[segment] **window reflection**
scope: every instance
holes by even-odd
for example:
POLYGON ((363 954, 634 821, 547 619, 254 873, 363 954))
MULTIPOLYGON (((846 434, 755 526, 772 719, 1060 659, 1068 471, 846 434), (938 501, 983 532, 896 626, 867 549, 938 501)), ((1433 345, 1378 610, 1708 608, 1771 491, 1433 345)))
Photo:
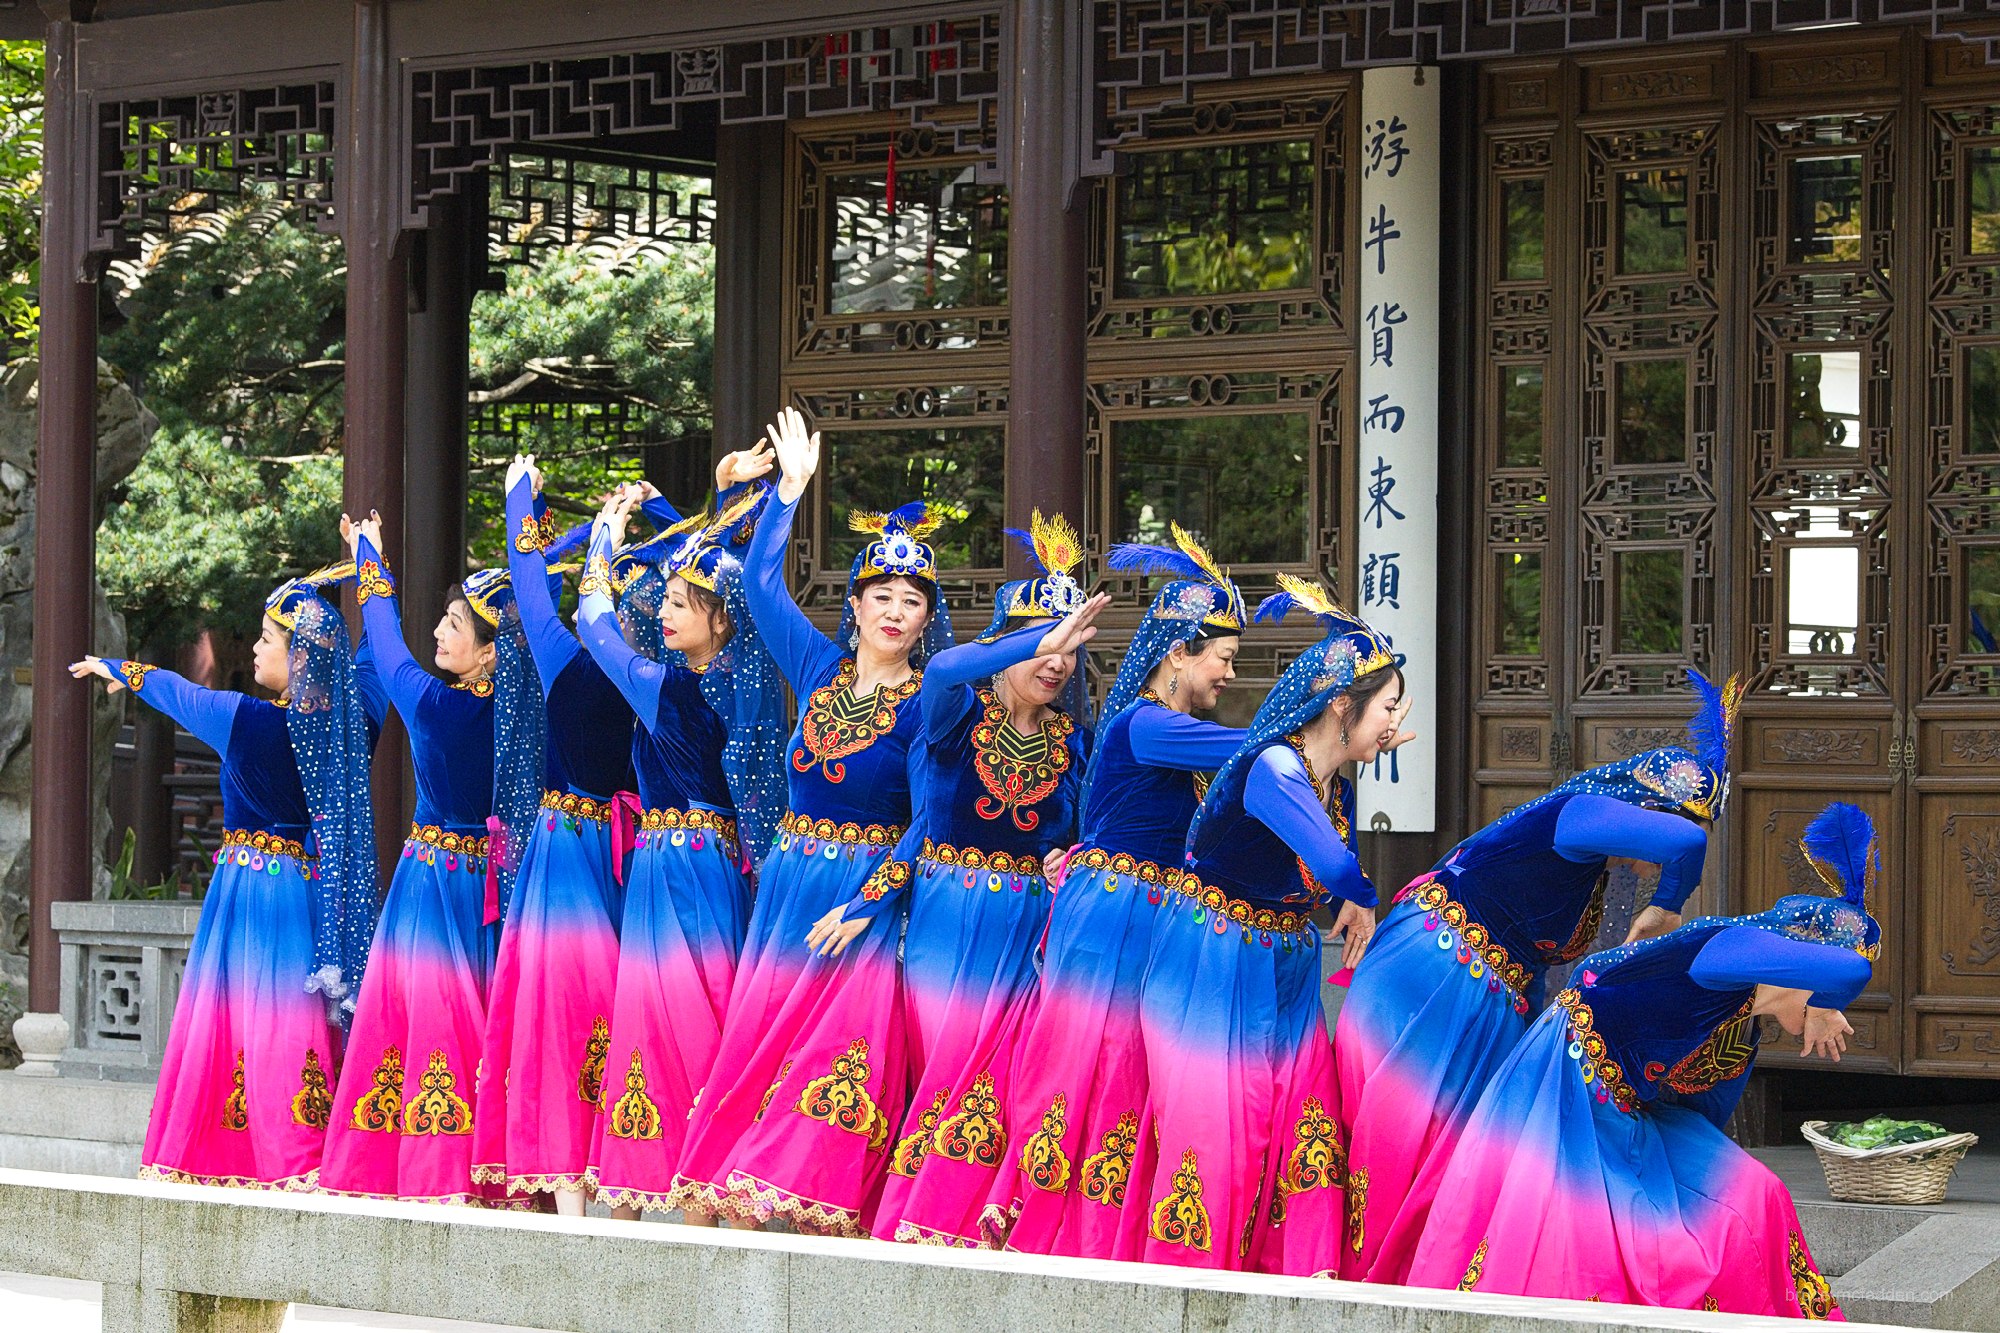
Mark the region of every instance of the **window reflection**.
POLYGON ((1796 159, 1791 163, 1791 232, 1788 257, 1792 263, 1855 263, 1861 259, 1862 229, 1862 160, 1858 154, 1796 159))
POLYGON ((1507 281, 1542 280, 1545 276, 1546 213, 1546 183, 1541 177, 1504 180, 1500 188, 1503 248, 1503 279, 1507 281))
POLYGON ((1315 141, 1302 139, 1133 153, 1131 170, 1116 181, 1117 251, 1114 291, 1118 297, 1161 298, 1282 290, 1309 286, 1315 269, 1314 241, 1315 141))
POLYGON ((1785 652, 1798 656, 1849 656, 1857 651, 1860 551, 1852 544, 1802 545, 1789 546, 1785 553, 1786 603, 1785 652))
POLYGON ((1861 355, 1859 350, 1788 354, 1785 452, 1788 457, 1803 459, 1844 458, 1857 456, 1861 442, 1861 355))
POLYGON ((829 297, 832 314, 923 311, 1006 304, 1007 217, 1004 193, 999 187, 975 183, 971 166, 905 167, 896 172, 893 208, 886 175, 840 175, 829 178, 832 209, 829 297))
POLYGON ((1964 591, 1966 610, 1966 636, 1964 651, 1970 654, 2000 654, 2000 547, 1972 547, 1964 552, 1964 591))
POLYGON ((1311 446, 1311 423, 1304 413, 1263 413, 1197 418, 1122 420, 1112 424, 1116 540, 1171 544, 1169 524, 1175 521, 1206 539, 1218 558, 1229 564, 1297 564, 1305 559, 1308 541, 1306 491, 1300 483, 1311 446))
POLYGON ((2000 453, 2000 345, 1974 345, 1965 352, 1965 415, 1966 425, 1963 447, 1966 453, 1983 454, 2000 453))
POLYGON ((1967 252, 1973 254, 2000 254, 2000 145, 1985 145, 1969 150, 1967 164, 1967 208, 1968 222, 1965 242, 1967 252))
POLYGON ((1496 649, 1499 654, 1533 656, 1541 653, 1543 555, 1538 551, 1502 552, 1495 556, 1498 616, 1496 649))
POLYGON ((1500 467, 1539 467, 1543 459, 1543 403, 1544 369, 1540 364, 1502 366, 1499 372, 1501 377, 1502 421, 1500 467))
POLYGON ((849 530, 849 517, 855 510, 884 512, 918 499, 929 499, 934 512, 947 513, 951 520, 930 539, 942 568, 999 568, 1004 562, 1004 425, 992 424, 828 431, 827 435, 830 511, 824 541, 824 568, 845 570, 869 538, 849 530))
POLYGON ((1620 212, 1619 273, 1642 274, 1682 271, 1687 267, 1688 175, 1684 169, 1658 169, 1618 174, 1617 196, 1620 212))
POLYGON ((1686 456, 1686 360, 1678 356, 1672 358, 1627 360, 1616 363, 1614 393, 1615 431, 1615 462, 1636 465, 1683 462, 1686 456))
POLYGON ((1677 549, 1661 550, 1619 551, 1614 556, 1614 575, 1617 616, 1615 631, 1616 651, 1623 654, 1678 654, 1682 652, 1686 594, 1683 551, 1677 549))

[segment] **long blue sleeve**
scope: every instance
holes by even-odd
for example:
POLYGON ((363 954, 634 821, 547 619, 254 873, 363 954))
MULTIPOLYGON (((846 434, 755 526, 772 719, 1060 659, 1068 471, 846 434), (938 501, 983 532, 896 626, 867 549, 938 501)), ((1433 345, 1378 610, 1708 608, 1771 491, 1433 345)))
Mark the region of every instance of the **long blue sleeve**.
POLYGON ((601 522, 593 526, 580 592, 578 623, 584 646, 637 714, 641 724, 651 729, 659 717, 659 701, 670 669, 633 650, 625 640, 608 584, 612 543, 609 528, 601 522))
POLYGON ((375 656, 379 683, 408 726, 415 730, 418 709, 429 694, 449 688, 414 659, 404 641, 394 586, 372 542, 363 537, 357 546, 357 595, 361 605, 365 629, 375 656))
POLYGON ((1378 898, 1351 849, 1340 840, 1297 755, 1286 746, 1271 746, 1258 755, 1244 786, 1244 809, 1271 828, 1299 857, 1316 880, 1335 897, 1373 908, 1378 898))
POLYGON ((174 719, 180 726, 221 754, 226 750, 238 708, 249 697, 238 692, 211 690, 195 684, 173 671, 130 660, 110 660, 111 667, 142 701, 174 719))
POLYGON ((926 733, 932 737, 942 735, 966 716, 976 706, 976 695, 972 683, 992 676, 1016 664, 1031 659, 1050 626, 1039 624, 1003 635, 989 643, 970 642, 947 649, 931 660, 926 669, 920 692, 926 733))
MULTIPOLYGON (((509 569, 517 607, 545 697, 560 674, 581 651, 577 641, 559 620, 558 609, 549 588, 546 563, 539 550, 525 552, 512 542, 507 545, 509 569)), ((506 496, 507 530, 514 531, 533 518, 533 482, 524 474, 506 496)))
POLYGON ((1757 927, 1737 926, 1719 932, 1703 946, 1690 968, 1690 977, 1705 989, 1728 990, 1764 984, 1812 991, 1810 1004, 1818 1008, 1845 1009, 1866 987, 1872 975, 1872 962, 1849 949, 1797 940, 1757 927))
POLYGON ((1247 735, 1247 730, 1227 727, 1163 708, 1143 707, 1134 712, 1128 724, 1128 737, 1135 760, 1151 765, 1194 772, 1215 772, 1240 748, 1247 735))
POLYGON ((655 496, 641 502, 640 509, 645 514, 656 530, 663 530, 681 521, 683 517, 673 505, 663 496, 655 496))
POLYGON ((1701 826, 1679 815, 1642 808, 1611 797, 1586 794, 1570 798, 1557 818, 1554 850, 1566 859, 1581 862, 1597 857, 1626 857, 1662 866, 1660 880, 1650 905, 1677 912, 1701 879, 1708 838, 1701 826))
POLYGON ((364 627, 361 636, 354 649, 353 662, 355 685, 365 713, 377 737, 388 718, 389 701, 378 671, 372 646, 364 627))
POLYGON ((832 675, 842 657, 839 649, 806 618, 787 590, 783 576, 784 554, 791 535, 797 504, 778 501, 774 493, 749 545, 744 562, 744 593, 757 629, 796 695, 803 697, 832 675))

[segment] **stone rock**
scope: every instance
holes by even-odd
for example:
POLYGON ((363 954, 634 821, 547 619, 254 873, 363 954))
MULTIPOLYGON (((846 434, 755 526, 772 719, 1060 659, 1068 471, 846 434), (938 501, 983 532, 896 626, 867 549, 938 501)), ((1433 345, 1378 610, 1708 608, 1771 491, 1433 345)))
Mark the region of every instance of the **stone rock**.
MULTIPOLYGON (((19 1060, 11 1031, 27 997, 30 758, 32 623, 37 365, 23 360, 0 369, 0 1069, 19 1060)), ((100 514, 107 492, 132 473, 149 447, 158 422, 104 361, 98 362, 96 487, 100 514)), ((89 771, 75 774, 75 781, 90 780, 98 793, 108 792, 112 748, 123 710, 122 701, 101 696, 95 715, 93 758, 89 771)), ((99 588, 95 595, 94 644, 103 656, 125 652, 125 628, 99 588)), ((109 800, 94 804, 93 848, 100 854, 109 833, 109 800)), ((108 889, 108 874, 100 862, 95 871, 94 897, 108 889)))

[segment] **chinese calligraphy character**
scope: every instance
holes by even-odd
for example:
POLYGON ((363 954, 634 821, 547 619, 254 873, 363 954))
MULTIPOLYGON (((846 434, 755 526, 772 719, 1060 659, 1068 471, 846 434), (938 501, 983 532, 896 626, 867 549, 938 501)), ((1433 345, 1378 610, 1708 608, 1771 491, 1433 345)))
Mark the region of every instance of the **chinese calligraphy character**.
POLYGON ((1400 552, 1392 551, 1368 555, 1362 571, 1363 606, 1382 605, 1400 609, 1400 552))
POLYGON ((1370 411, 1363 421, 1363 432, 1385 426, 1391 434, 1399 433, 1405 423, 1406 410, 1397 405, 1387 403, 1388 395, 1384 394, 1369 399, 1370 411))
POLYGON ((1407 322, 1408 315, 1397 301, 1370 305, 1366 318, 1372 332, 1372 348, 1370 365, 1380 364, 1393 368, 1395 327, 1407 322))
POLYGON ((1387 215, 1386 204, 1378 203, 1376 215, 1367 220, 1367 236, 1364 240, 1364 250, 1371 248, 1375 250, 1378 277, 1386 273, 1387 242, 1402 237, 1396 221, 1387 215))
POLYGON ((1390 504, 1388 498, 1396 484, 1391 467, 1382 456, 1378 455, 1377 462, 1370 474, 1372 480, 1368 488, 1370 504, 1364 515, 1364 522, 1372 520, 1378 530, 1383 527, 1387 517, 1403 520, 1406 516, 1390 504))
POLYGON ((1386 168, 1384 174, 1391 179, 1397 176, 1404 161, 1410 154, 1403 137, 1409 127, 1397 116, 1392 115, 1388 120, 1378 119, 1369 123, 1365 136, 1365 154, 1364 177, 1372 177, 1377 170, 1386 168))

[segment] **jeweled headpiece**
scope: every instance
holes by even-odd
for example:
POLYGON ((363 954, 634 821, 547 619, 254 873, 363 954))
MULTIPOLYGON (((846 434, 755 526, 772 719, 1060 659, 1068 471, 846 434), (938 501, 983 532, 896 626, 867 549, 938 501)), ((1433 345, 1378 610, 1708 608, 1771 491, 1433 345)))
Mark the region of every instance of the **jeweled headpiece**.
POLYGON ((1850 803, 1833 802, 1809 823, 1799 842, 1806 862, 1834 895, 1796 894, 1781 898, 1773 908, 1758 917, 1789 936, 1809 942, 1847 947, 1874 961, 1880 953, 1881 924, 1867 908, 1882 872, 1879 845, 1872 821, 1864 811, 1850 803))
POLYGON ((1314 660, 1310 691, 1343 690, 1363 675, 1395 664, 1394 650, 1381 634, 1345 608, 1318 582, 1283 573, 1276 576, 1280 591, 1262 600, 1254 619, 1281 621, 1294 610, 1304 610, 1319 620, 1326 631, 1326 638, 1288 668, 1287 675, 1314 660))
POLYGON ((712 593, 717 592, 721 563, 734 560, 723 547, 737 525, 752 521, 771 489, 766 485, 749 486, 716 515, 706 510, 672 525, 649 540, 627 548, 613 560, 610 575, 614 590, 621 590, 646 566, 656 567, 667 579, 677 575, 691 584, 712 593))
POLYGON ((352 560, 329 565, 281 584, 268 595, 264 607, 264 613, 290 633, 295 629, 297 615, 306 598, 322 598, 341 583, 355 576, 356 568, 352 560))
POLYGON ((1075 528, 1061 514, 1045 517, 1038 508, 1031 512, 1030 530, 1006 529, 1006 533, 1022 545, 1039 574, 1004 584, 996 595, 995 618, 981 638, 983 642, 1005 632, 1009 620, 1061 619, 1081 607, 1087 598, 1074 572, 1083 559, 1083 544, 1075 528))
POLYGON ((870 511, 855 511, 849 518, 850 530, 876 537, 859 554, 851 574, 850 583, 885 575, 922 579, 936 585, 935 550, 924 540, 947 520, 941 515, 933 514, 925 502, 916 501, 884 514, 870 511))
POLYGON ((509 571, 504 566, 473 571, 463 579, 461 585, 467 601, 474 612, 491 627, 498 629, 506 615, 514 606, 514 591, 509 571))
POLYGON ((1148 619, 1192 621, 1209 631, 1240 634, 1249 619, 1241 590, 1198 540, 1176 522, 1169 525, 1177 549, 1156 545, 1124 542, 1113 547, 1106 557, 1106 565, 1114 571, 1172 575, 1174 579, 1158 591, 1148 609, 1148 619))

